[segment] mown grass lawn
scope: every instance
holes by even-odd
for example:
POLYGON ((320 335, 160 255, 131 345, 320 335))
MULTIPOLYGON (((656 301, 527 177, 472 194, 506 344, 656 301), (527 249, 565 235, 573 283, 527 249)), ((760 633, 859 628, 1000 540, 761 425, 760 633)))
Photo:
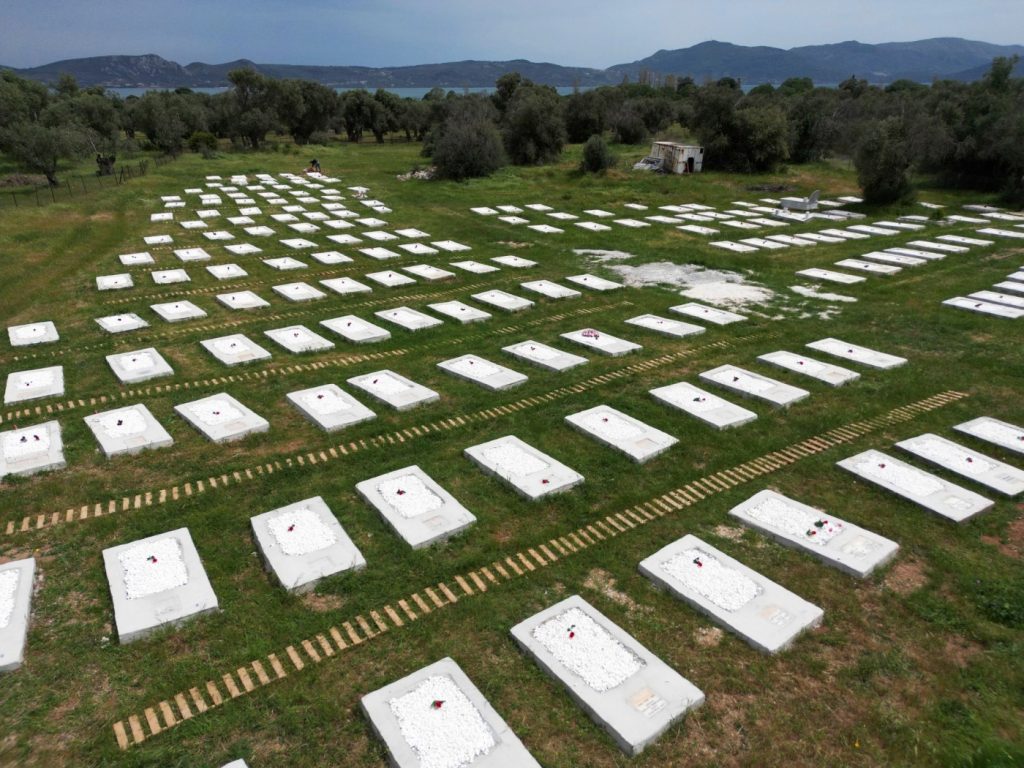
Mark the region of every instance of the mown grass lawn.
MULTIPOLYGON (((0 678, 0 766, 217 766, 241 756, 252 766, 381 766, 386 755, 358 709, 359 697, 446 655, 454 657, 543 766, 1009 766, 1024 762, 1024 580, 1021 569, 1024 533, 1020 504, 1003 498, 987 513, 959 527, 852 478, 833 463, 868 447, 890 450, 898 440, 931 430, 957 440, 952 425, 983 414, 1021 424, 1021 322, 983 317, 941 306, 942 299, 987 288, 1024 264, 1024 250, 1007 241, 854 286, 821 288, 858 299, 835 304, 793 294, 797 271, 878 248, 877 240, 733 255, 665 225, 595 234, 567 225, 563 235, 543 235, 471 213, 469 207, 540 202, 574 213, 602 207, 624 216, 653 214, 659 205, 699 202, 719 208, 769 195, 747 187, 777 182, 830 196, 857 193, 852 171, 840 164, 799 167, 770 178, 712 174, 685 178, 614 172, 596 178, 578 175, 579 146, 570 148, 559 166, 505 169, 491 178, 462 184, 395 180, 422 160, 415 144, 317 147, 323 168, 389 204, 388 229, 412 227, 473 246, 470 252, 378 263, 346 248, 355 262, 328 267, 260 238, 261 256, 236 256, 173 223, 150 223, 164 196, 202 185, 206 175, 300 172, 307 157, 276 153, 185 156, 123 186, 43 207, 0 210, 0 310, 5 326, 53 319, 61 342, 25 350, 0 344, 0 373, 63 364, 72 408, 59 413, 69 468, 0 485, 0 558, 36 557, 40 574, 24 668, 0 678), (304 669, 121 750, 111 726, 194 687, 439 583, 484 567, 705 476, 810 437, 949 389, 970 397, 797 462, 421 617, 304 669), (684 302, 674 287, 647 286, 559 301, 541 299, 527 312, 414 333, 391 327, 392 339, 368 348, 338 343, 333 351, 293 357, 262 335, 267 329, 354 313, 372 321, 377 310, 469 295, 492 286, 523 295, 518 282, 590 272, 616 276, 572 251, 585 248, 625 251, 631 265, 670 261, 738 272, 776 294, 768 304, 748 307, 749 321, 678 341, 623 324, 624 319, 684 302), (514 623, 572 593, 580 593, 703 690, 708 702, 637 758, 626 759, 563 691, 518 651, 507 632, 514 623), (764 657, 647 582, 635 569, 640 559, 687 532, 697 535, 825 609, 825 623, 778 657, 764 657), (189 527, 223 610, 132 645, 118 646, 100 550, 182 526, 189 527), (769 486, 900 542, 896 562, 862 583, 730 523, 729 508, 769 486), (249 517, 314 495, 322 495, 369 562, 365 571, 324 580, 312 596, 290 597, 264 573, 251 537, 249 517), (747 400, 758 420, 721 434, 654 401, 647 392, 729 361, 811 390, 811 397, 784 412, 747 400), (356 494, 356 482, 416 463, 478 516, 477 525, 442 545, 413 553, 356 494), (271 292, 274 284, 350 276, 426 261, 486 260, 509 252, 537 261, 539 266, 349 296, 293 305, 271 292), (530 505, 463 457, 465 447, 512 433, 584 474, 586 484, 566 494, 530 505), (757 355, 833 336, 906 357, 910 363, 892 371, 861 369, 862 379, 838 390, 756 363, 757 355), (21 520, 171 488, 362 440, 367 447, 324 463, 298 465, 135 510, 21 532, 21 520), (680 438, 675 448, 642 467, 566 426, 564 415, 606 402, 680 438), (107 461, 82 420, 91 412, 143 401, 176 440, 172 448, 107 461), (224 390, 269 420, 270 432, 228 445, 211 445, 173 412, 174 405, 224 390), (284 400, 289 391, 335 382, 375 410, 378 418, 330 436, 320 432, 284 400), (124 399, 104 355, 154 345, 172 365, 183 388, 124 399), (347 387, 345 378, 388 367, 441 393, 441 402, 399 414, 347 387), (497 395, 443 373, 438 361, 471 352, 529 374, 528 383, 497 395), (141 237, 163 232, 247 269, 249 278, 219 283, 199 264, 180 264, 167 247, 146 248, 141 237), (500 348, 528 337, 588 356, 590 363, 559 375, 505 356, 500 348), (273 352, 270 362, 230 370, 205 353, 198 341, 239 331, 273 352), (557 334, 588 326, 644 344, 640 353, 617 360, 570 347, 557 334), (536 405, 377 447, 374 438, 532 398, 536 405), (144 250, 154 253, 158 269, 185 267, 192 282, 156 287, 145 268, 122 268, 116 255, 144 250), (167 325, 148 305, 185 297, 210 313, 206 320, 167 325), (232 313, 213 299, 240 283, 272 302, 269 311, 232 313), (151 326, 122 336, 106 336, 93 319, 127 310, 140 313, 151 326), (98 293, 94 277, 127 271, 136 279, 129 291, 98 293), (273 272, 258 258, 293 254, 311 265, 298 272, 273 272), (626 365, 693 350, 647 371, 616 375, 626 365), (568 396, 542 396, 604 374, 616 376, 568 396), (274 372, 223 385, 220 376, 274 372), (388 353, 381 361, 351 359, 369 351, 388 353), (641 214, 622 207, 633 201, 651 206, 641 214)), ((921 198, 957 206, 983 197, 925 190, 921 198)), ((868 212, 871 220, 926 210, 909 207, 868 212)), ((931 229, 886 240, 885 247, 935 233, 931 229)), ((44 421, 51 399, 40 416, 17 416, 18 427, 44 421)), ((991 455, 1022 465, 997 448, 971 443, 991 455)), ((781 230, 791 234, 825 228, 818 222, 781 230)), ((972 235, 972 226, 958 223, 942 231, 972 235)))

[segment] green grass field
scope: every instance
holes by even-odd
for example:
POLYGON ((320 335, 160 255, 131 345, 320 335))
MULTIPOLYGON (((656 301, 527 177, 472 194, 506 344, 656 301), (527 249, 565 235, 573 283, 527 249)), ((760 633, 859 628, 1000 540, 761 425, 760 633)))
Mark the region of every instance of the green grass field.
MULTIPOLYGON (((23 668, 0 678, 0 766, 212 766, 245 757, 250 767, 383 766, 387 756, 359 710, 360 696, 450 654, 544 766, 1010 766, 1024 764, 1024 520, 1021 505, 940 470, 936 473, 996 500, 993 509, 960 527, 851 477, 834 462, 870 447, 900 453, 892 443, 929 430, 957 440, 951 426, 982 414, 1021 424, 1022 323, 942 307, 942 299, 985 289, 1024 265, 1024 249, 1007 241, 853 286, 820 289, 856 297, 857 302, 829 303, 791 293, 795 271, 935 234, 938 226, 893 238, 748 254, 730 254, 669 226, 544 235, 469 212, 471 206, 542 202, 573 214, 599 207, 629 216, 628 202, 657 206, 697 201, 720 209, 768 195, 747 186, 782 182, 830 196, 857 193, 853 172, 841 164, 800 167, 776 176, 656 176, 617 171, 598 178, 578 175, 579 147, 570 147, 561 165, 505 169, 491 178, 461 184, 395 180, 419 162, 417 144, 317 147, 324 170, 388 203, 388 229, 412 227, 473 246, 470 252, 377 263, 345 247, 355 262, 329 267, 256 238, 264 256, 297 255, 310 268, 283 274, 172 224, 151 224, 163 196, 204 185, 205 175, 300 172, 307 157, 276 153, 185 156, 124 185, 41 208, 0 209, 0 306, 5 326, 54 319, 59 343, 19 349, 0 342, 0 373, 63 364, 67 396, 38 401, 40 415, 3 413, 1 429, 60 419, 68 469, 0 484, 0 560, 36 556, 39 576, 23 668), (685 301, 671 286, 649 286, 550 302, 465 327, 452 322, 415 334, 393 327, 390 341, 359 348, 325 332, 338 346, 329 352, 294 357, 265 338, 263 330, 353 313, 372 321, 374 310, 458 298, 493 286, 522 294, 518 282, 590 272, 616 277, 572 252, 584 248, 626 251, 631 265, 666 261, 737 271, 776 294, 768 304, 748 307, 749 321, 675 341, 622 323, 685 301), (513 644, 508 628, 553 602, 579 592, 706 693, 707 703, 631 759, 513 644), (765 657, 649 583, 635 568, 641 559, 687 532, 697 535, 824 609, 825 622, 779 656, 765 657), (182 526, 188 526, 223 610, 127 646, 118 645, 100 550, 182 526), (861 582, 729 522, 727 510, 768 486, 900 542, 895 563, 861 582), (365 571, 324 580, 313 595, 292 597, 270 580, 254 550, 249 517, 314 495, 322 495, 369 562, 365 571), (760 418, 736 430, 717 432, 654 401, 648 391, 729 361, 811 390, 811 397, 786 411, 745 400, 760 418), (412 552, 354 492, 357 481, 417 463, 478 517, 476 525, 443 545, 412 552), (904 421, 892 420, 853 439, 620 532, 598 522, 702 478, 807 439, 949 390, 970 395, 904 421), (539 266, 341 297, 294 305, 272 293, 272 285, 464 259, 484 260, 512 252, 539 266), (583 473, 585 485, 532 505, 468 462, 464 447, 512 433, 583 473), (761 365, 756 356, 832 336, 906 357, 909 364, 887 372, 863 369, 861 380, 838 389, 761 365), (606 402, 680 438, 675 448, 642 466, 568 428, 565 415, 606 402), (584 351, 589 364, 560 374, 533 368, 502 353, 501 347, 530 337, 578 353, 557 334, 589 326, 639 342, 643 351, 617 360, 584 351), (175 438, 171 448, 106 460, 82 419, 90 413, 142 401, 175 438), (270 432, 226 445, 212 445, 173 412, 174 405, 225 390, 270 421, 270 432), (289 391, 336 382, 377 412, 376 419, 328 436, 304 419, 284 398, 289 391), (439 403, 399 414, 346 386, 345 378, 388 367, 442 393, 439 403), (471 352, 529 374, 528 383, 497 395, 438 370, 438 361, 471 352), (175 369, 175 377, 123 388, 108 368, 104 355, 155 345, 175 369), (167 246, 146 249, 141 237, 162 232, 248 270, 249 278, 219 283, 199 264, 180 264, 167 246), (206 354, 199 340, 241 332, 273 352, 271 361, 231 370, 206 354), (152 251, 159 269, 186 267, 192 283, 154 286, 146 268, 122 268, 118 253, 152 251), (206 320, 165 324, 148 305, 185 297, 210 313, 206 320), (272 302, 270 310, 231 313, 213 299, 240 284, 272 302), (131 310, 151 326, 119 337, 103 333, 93 319, 131 310), (587 525, 616 533, 572 553, 550 544, 587 525), (505 559, 544 545, 558 560, 515 573, 505 559), (134 289, 99 293, 94 277, 131 270, 134 289), (329 657, 316 640, 334 627, 349 643, 329 657), (272 653, 288 675, 263 685, 258 673, 274 678, 272 653), (467 574, 494 574, 483 593, 467 574), (115 723, 126 729, 128 749, 119 747, 115 723), (195 687, 209 708, 204 713, 188 692, 195 687), (410 601, 414 592, 428 602, 429 614, 410 601), (214 707, 208 680, 225 701, 214 707)), ((953 207, 987 198, 924 189, 921 198, 953 207)), ((867 212, 871 221, 926 209, 910 207, 867 212)), ((1020 457, 973 441, 983 452, 1021 466, 1020 457)), ((779 231, 793 234, 827 227, 815 221, 779 231)), ((956 224, 941 231, 971 236, 972 225, 956 224)), ((323 230, 310 238, 332 250, 323 230)))

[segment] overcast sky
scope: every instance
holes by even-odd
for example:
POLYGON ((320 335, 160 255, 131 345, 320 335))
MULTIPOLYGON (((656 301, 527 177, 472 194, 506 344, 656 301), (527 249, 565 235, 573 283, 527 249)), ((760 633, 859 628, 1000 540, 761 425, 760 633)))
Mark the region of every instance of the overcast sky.
POLYGON ((193 62, 220 63, 241 58, 267 63, 391 66, 472 59, 502 60, 518 58, 600 68, 641 59, 657 50, 681 48, 710 39, 783 48, 856 39, 870 43, 952 36, 1003 44, 1024 44, 1024 0, 682 0, 318 0, 0 0, 0 64, 18 67, 34 66, 61 59, 100 55, 154 53, 183 64, 193 62))

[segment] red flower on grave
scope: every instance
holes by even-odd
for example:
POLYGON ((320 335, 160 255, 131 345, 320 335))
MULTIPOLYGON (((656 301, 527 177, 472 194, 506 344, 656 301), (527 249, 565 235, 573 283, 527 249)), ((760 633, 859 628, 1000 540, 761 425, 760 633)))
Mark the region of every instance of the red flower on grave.
POLYGON ((434 700, 431 705, 431 708, 436 710, 441 709, 444 703, 444 700, 434 700))
POLYGON ((147 560, 153 563, 157 563, 157 557, 154 555, 152 555, 147 558, 147 560))
POLYGON ((967 463, 973 463, 973 458, 969 457, 966 458, 967 463))
POLYGON ((295 525, 294 523, 290 525, 289 526, 287 530, 289 532, 290 532, 294 531, 295 527, 295 525))
POLYGON ((881 463, 877 466, 879 466, 879 468, 884 469, 886 468, 886 464, 885 463, 881 463))
POLYGON ((405 494, 406 492, 406 491, 402 489, 398 489, 396 494, 400 496, 405 494))
POLYGON ((541 480, 542 485, 543 484, 549 484, 549 479, 545 478, 541 480))
POLYGON ((693 562, 698 568, 702 568, 703 564, 699 557, 695 557, 697 558, 694 558, 693 562))

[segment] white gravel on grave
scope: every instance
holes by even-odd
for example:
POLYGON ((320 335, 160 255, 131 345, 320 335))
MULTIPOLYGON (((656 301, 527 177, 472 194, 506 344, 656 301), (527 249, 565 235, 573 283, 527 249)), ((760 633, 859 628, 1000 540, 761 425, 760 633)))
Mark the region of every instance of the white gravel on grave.
POLYGON ((763 392, 771 389, 776 385, 769 381, 749 375, 739 371, 726 370, 717 372, 713 374, 709 374, 709 378, 713 378, 716 381, 748 392, 757 393, 763 392))
POLYGON ((17 568, 0 571, 0 629, 6 628, 9 623, 15 607, 15 597, 20 576, 20 571, 17 568))
POLYGON ((50 444, 50 433, 45 427, 29 427, 31 428, 16 429, 0 435, 0 441, 4 458, 9 463, 14 463, 39 454, 48 453, 50 444))
POLYGON ((645 666, 644 662, 620 643, 599 624, 580 608, 573 608, 537 626, 533 631, 533 637, 567 669, 581 678, 595 691, 602 692, 614 689, 645 666))
POLYGON ((137 599, 188 584, 188 575, 180 544, 175 537, 166 537, 134 546, 123 551, 117 556, 123 568, 124 586, 128 599, 137 599))
POLYGON ((98 415, 100 420, 96 424, 102 431, 111 436, 118 437, 127 437, 144 433, 147 429, 147 422, 140 412, 132 408, 126 408, 98 415))
POLYGON ((206 425, 212 426, 233 421, 242 418, 243 413, 225 400, 215 399, 202 401, 191 406, 192 415, 206 425))
POLYGON ((502 369, 494 365, 483 360, 465 359, 461 359, 447 366, 452 371, 472 378, 481 379, 486 378, 501 373, 502 369))
POLYGON ((1024 436, 1024 432, 1020 429, 989 421, 979 423, 971 427, 971 433, 981 438, 997 444, 1006 445, 1013 445, 1020 442, 1024 436))
POLYGON ((330 415, 344 410, 348 410, 352 407, 349 401, 339 396, 335 391, 328 389, 323 389, 314 393, 303 394, 300 398, 305 406, 316 413, 322 415, 330 415))
POLYGON ((387 395, 398 394, 406 391, 411 388, 410 385, 395 378, 385 373, 382 373, 373 379, 368 381, 361 382, 362 387, 387 395))
POLYGON ((274 517, 267 522, 267 527, 276 540, 284 554, 292 556, 301 556, 322 550, 334 545, 337 540, 336 533, 326 525, 315 511, 304 507, 288 511, 274 517))
POLYGON ((507 442, 485 448, 482 452, 483 457, 494 466, 495 470, 503 476, 510 477, 528 476, 547 469, 549 465, 516 445, 507 442))
POLYGON ((444 501, 427 487, 420 478, 412 474, 408 474, 382 481, 376 489, 384 501, 401 514, 403 518, 410 519, 444 507, 444 501))
POLYGON ((619 416, 608 412, 598 412, 589 414, 582 419, 586 428, 611 441, 631 441, 643 436, 645 431, 619 416))
POLYGON ((549 361, 560 356, 561 352, 545 346, 525 345, 516 346, 516 352, 530 358, 540 361, 549 361))
POLYGON ((890 483, 916 496, 925 497, 943 489, 942 483, 925 473, 914 468, 895 465, 887 461, 863 460, 856 465, 857 471, 868 477, 890 483))
POLYGON ((411 691, 387 702, 397 722, 402 736, 419 758, 418 768, 465 768, 478 757, 490 751, 498 742, 479 711, 449 676, 441 675, 427 678, 411 691))
POLYGON ((776 531, 797 537, 808 543, 824 546, 832 539, 844 531, 846 527, 840 522, 830 519, 825 515, 817 515, 774 498, 769 498, 760 504, 746 510, 746 514, 755 520, 776 531))
POLYGON ((119 360, 119 364, 127 371, 132 372, 146 371, 152 369, 156 364, 153 356, 145 352, 141 352, 129 357, 124 357, 119 360))
POLYGON ((699 549, 689 549, 660 564, 661 569, 681 583, 688 589, 695 592, 724 610, 731 611, 738 610, 755 598, 763 590, 759 585, 743 573, 723 565, 717 558, 699 549))
POLYGON ((958 467, 957 471, 970 476, 980 476, 997 469, 996 465, 977 457, 977 454, 958 447, 948 442, 926 437, 914 443, 914 452, 926 458, 931 459, 940 465, 951 467, 958 467))

